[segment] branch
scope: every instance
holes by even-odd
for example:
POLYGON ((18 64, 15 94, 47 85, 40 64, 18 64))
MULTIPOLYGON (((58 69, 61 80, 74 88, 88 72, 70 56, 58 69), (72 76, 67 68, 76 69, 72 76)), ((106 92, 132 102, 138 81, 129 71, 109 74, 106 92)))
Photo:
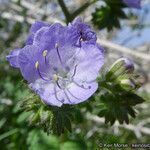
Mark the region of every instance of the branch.
MULTIPOLYGON (((150 128, 144 127, 140 127, 139 129, 139 125, 136 126, 131 124, 127 125, 125 124, 121 125, 116 122, 114 125, 114 127, 119 127, 133 131, 137 137, 140 133, 143 133, 149 135, 150 135, 150 128)), ((87 119, 91 120, 97 123, 101 123, 100 124, 105 122, 104 119, 105 118, 101 118, 99 117, 88 113, 87 115, 87 119)))
POLYGON ((72 18, 63 0, 58 0, 58 2, 64 14, 66 19, 66 23, 72 22, 71 21, 72 19, 70 18, 72 18))
POLYGON ((115 50, 119 52, 125 53, 131 56, 139 58, 150 62, 150 55, 149 54, 145 54, 140 52, 138 52, 133 49, 132 49, 119 45, 106 40, 99 39, 97 40, 101 45, 101 46, 109 48, 115 50))
POLYGON ((91 2, 87 2, 80 7, 75 11, 72 13, 72 19, 79 15, 81 13, 91 5, 97 1, 98 0, 94 0, 91 2))

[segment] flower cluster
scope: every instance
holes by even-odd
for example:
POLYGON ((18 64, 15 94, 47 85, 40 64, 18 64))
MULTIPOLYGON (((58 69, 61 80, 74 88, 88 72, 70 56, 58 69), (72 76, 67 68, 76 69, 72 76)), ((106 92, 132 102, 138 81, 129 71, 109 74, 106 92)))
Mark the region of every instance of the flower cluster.
POLYGON ((104 53, 103 49, 96 42, 96 35, 88 25, 82 22, 81 18, 78 17, 71 23, 67 26, 62 26, 61 24, 57 23, 51 25, 47 23, 43 22, 35 22, 32 26, 30 30, 30 34, 27 39, 25 47, 13 50, 7 57, 8 62, 9 61, 10 65, 16 68, 19 68, 25 80, 27 80, 31 89, 35 91, 46 104, 59 107, 65 104, 77 104, 86 100, 97 90, 98 86, 96 79, 102 66, 104 62, 104 53))
POLYGON ((137 9, 141 8, 141 0, 123 0, 124 3, 128 6, 134 8, 139 8, 137 9))

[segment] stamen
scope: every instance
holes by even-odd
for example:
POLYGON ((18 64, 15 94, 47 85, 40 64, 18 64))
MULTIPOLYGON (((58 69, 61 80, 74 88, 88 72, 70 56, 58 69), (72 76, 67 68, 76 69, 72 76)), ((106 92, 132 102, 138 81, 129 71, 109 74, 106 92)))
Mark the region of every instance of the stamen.
POLYGON ((45 60, 45 64, 47 64, 46 56, 47 56, 48 51, 46 50, 44 50, 42 54, 45 60))
POLYGON ((90 84, 97 81, 96 80, 95 78, 94 80, 88 81, 84 81, 84 83, 90 84))
POLYGON ((69 97, 65 90, 63 90, 65 95, 66 95, 67 98, 70 103, 73 104, 73 101, 72 103, 69 97))
POLYGON ((53 69, 56 73, 58 70, 58 68, 57 67, 53 67, 53 69))
POLYGON ((61 86, 60 87, 58 80, 56 83, 59 88, 62 89, 61 86))
POLYGON ((53 77, 53 79, 56 83, 59 88, 62 89, 58 81, 59 80, 59 76, 56 74, 54 74, 53 77))
POLYGON ((76 73, 77 65, 75 65, 74 71, 72 77, 73 78, 74 77, 76 73))
POLYGON ((83 85, 79 85, 77 82, 73 81, 73 83, 74 83, 78 86, 84 89, 91 89, 91 86, 86 87, 83 85))
POLYGON ((51 79, 45 79, 42 75, 39 69, 39 62, 37 61, 36 60, 35 67, 40 77, 45 81, 51 81, 51 79))
POLYGON ((55 97, 59 102, 63 103, 64 101, 64 99, 60 100, 58 97, 56 89, 56 86, 54 86, 54 93, 55 97))
POLYGON ((56 50, 59 46, 58 43, 56 43, 55 46, 56 50))
POLYGON ((83 40, 82 36, 81 38, 80 36, 80 42, 84 41, 83 40))
POLYGON ((54 74, 53 77, 54 81, 58 81, 59 79, 58 75, 54 74))
POLYGON ((36 61, 35 66, 36 69, 38 69, 39 65, 39 63, 40 62, 36 61))
POLYGON ((79 39, 79 46, 81 49, 81 44, 83 40, 81 36, 79 39))
POLYGON ((39 70, 39 67, 37 70, 40 77, 45 81, 51 81, 53 80, 46 79, 42 76, 39 70))
POLYGON ((62 61, 59 51, 58 47, 59 48, 58 42, 57 44, 56 42, 55 47, 57 51, 58 56, 61 64, 63 64, 62 61))
POLYGON ((47 50, 44 50, 42 54, 44 58, 45 56, 46 58, 48 51, 47 50))
POLYGON ((80 99, 73 95, 69 90, 70 89, 66 89, 69 94, 76 99, 81 100, 83 99, 80 99))

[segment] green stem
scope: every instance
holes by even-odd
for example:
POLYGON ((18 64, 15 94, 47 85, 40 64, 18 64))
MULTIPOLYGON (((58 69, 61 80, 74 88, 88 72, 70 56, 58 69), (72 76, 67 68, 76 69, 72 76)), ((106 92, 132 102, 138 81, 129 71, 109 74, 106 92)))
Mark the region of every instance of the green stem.
POLYGON ((102 81, 100 82, 99 83, 100 87, 107 90, 108 92, 113 93, 112 90, 111 86, 109 85, 108 84, 106 81, 102 81))
POLYGON ((80 14, 85 10, 91 5, 95 3, 96 1, 97 3, 97 0, 93 0, 89 2, 87 2, 80 7, 72 13, 69 12, 63 0, 58 0, 58 2, 64 14, 66 19, 66 23, 67 23, 71 22, 74 18, 80 14))
POLYGON ((71 16, 63 0, 58 0, 58 2, 66 18, 66 23, 69 23, 70 22, 72 17, 71 16))

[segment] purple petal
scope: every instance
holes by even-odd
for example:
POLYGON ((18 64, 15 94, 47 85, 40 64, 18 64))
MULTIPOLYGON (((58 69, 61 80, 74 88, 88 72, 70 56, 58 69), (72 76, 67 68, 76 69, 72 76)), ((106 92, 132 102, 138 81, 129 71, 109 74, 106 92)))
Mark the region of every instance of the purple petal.
POLYGON ((134 69, 134 62, 130 59, 126 57, 122 57, 120 58, 115 62, 124 61, 124 66, 125 64, 126 69, 132 72, 134 69))
POLYGON ((37 31, 43 27, 50 27, 50 24, 49 24, 45 22, 39 21, 37 21, 33 24, 32 25, 30 31, 30 35, 28 36, 26 41, 26 45, 32 45, 33 43, 34 36, 37 31))
POLYGON ((86 89, 79 86, 74 83, 70 84, 68 89, 64 90, 66 91, 66 98, 64 102, 64 104, 77 104, 83 102, 92 96, 96 91, 98 87, 98 84, 95 82, 88 84, 82 84, 86 87, 88 88, 86 89))
POLYGON ((34 34, 33 33, 29 35, 26 40, 25 45, 32 45, 33 43, 34 34))
POLYGON ((84 45, 77 55, 77 59, 78 59, 75 65, 77 65, 76 73, 74 77, 75 81, 76 79, 79 80, 92 81, 96 79, 102 66, 104 63, 104 56, 103 49, 98 46, 92 45, 84 45))
POLYGON ((56 68, 60 70, 62 70, 67 69, 64 67, 68 67, 67 66, 71 68, 72 68, 73 60, 74 62, 73 56, 77 53, 75 52, 79 49, 78 48, 71 46, 64 46, 66 47, 61 47, 55 48, 50 50, 47 56, 48 62, 51 67, 52 68, 56 68))
POLYGON ((68 27, 73 30, 72 33, 76 38, 76 45, 80 47, 81 47, 82 43, 96 44, 97 36, 96 38, 96 33, 93 31, 92 30, 89 25, 86 24, 81 21, 83 20, 79 17, 78 17, 74 19, 72 23, 70 23, 68 27))
POLYGON ((71 24, 74 25, 82 23, 82 21, 81 17, 77 16, 79 17, 77 17, 73 20, 71 24))
POLYGON ((29 82, 33 82, 37 79, 39 78, 39 74, 36 67, 35 66, 35 65, 38 60, 39 64, 39 67, 42 73, 45 68, 46 67, 44 63, 44 58, 42 54, 42 49, 41 51, 40 47, 32 45, 28 45, 26 46, 21 50, 19 54, 18 61, 20 68, 22 74, 25 79, 29 82))
POLYGON ((32 25, 30 31, 30 33, 36 33, 40 28, 45 27, 50 27, 50 24, 46 22, 41 21, 37 21, 33 24, 32 25))
POLYGON ((39 45, 43 47, 45 49, 51 49, 55 48, 56 43, 59 47, 62 47, 68 44, 71 45, 72 41, 73 41, 73 37, 71 35, 70 37, 70 32, 69 32, 67 27, 63 27, 61 24, 57 23, 55 24, 48 28, 48 27, 41 28, 35 35, 34 41, 33 44, 35 45, 39 45))
POLYGON ((82 102, 86 100, 97 90, 98 86, 99 85, 95 82, 94 82, 90 84, 84 84, 84 86, 90 87, 89 89, 85 89, 79 86, 74 83, 71 83, 68 87, 68 89, 63 90, 58 88, 57 86, 52 83, 48 82, 50 83, 44 81, 40 79, 37 79, 35 83, 31 83, 30 85, 31 89, 33 89, 36 93, 40 95, 41 98, 46 104, 54 106, 58 106, 59 107, 63 105, 64 104, 77 104, 82 102))
POLYGON ((56 106, 60 107, 63 103, 60 101, 63 100, 65 98, 64 95, 63 91, 61 90, 52 83, 49 82, 49 83, 42 80, 43 79, 37 79, 35 83, 31 83, 29 86, 38 94, 39 94, 41 98, 45 103, 49 105, 56 106), (55 89, 56 87, 56 91, 55 89))
POLYGON ((18 60, 18 56, 19 54, 21 49, 13 49, 15 50, 11 51, 9 55, 7 56, 6 57, 12 67, 19 68, 18 60))

